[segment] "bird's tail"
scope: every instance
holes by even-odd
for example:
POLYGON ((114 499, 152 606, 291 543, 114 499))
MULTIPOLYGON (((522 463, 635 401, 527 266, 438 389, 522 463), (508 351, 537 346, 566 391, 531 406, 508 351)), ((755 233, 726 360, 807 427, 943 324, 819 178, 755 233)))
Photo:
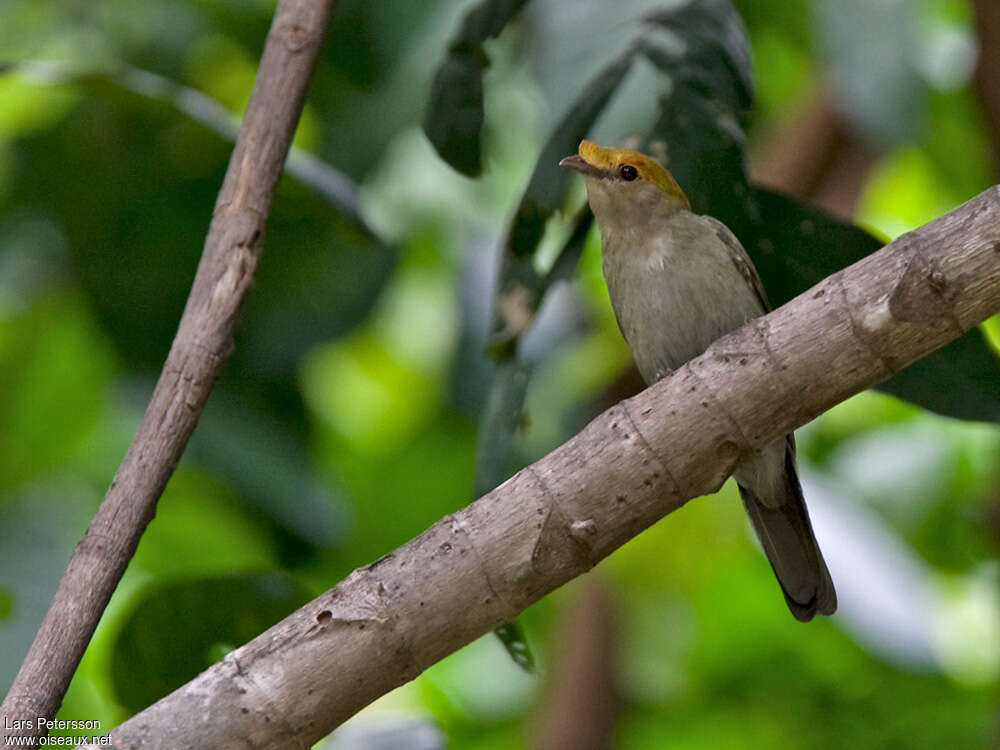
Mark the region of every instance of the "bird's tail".
POLYGON ((837 608, 836 594, 832 580, 813 532, 797 475, 794 459, 794 443, 789 439, 786 445, 784 461, 783 496, 766 503, 754 490, 741 484, 739 488, 747 513, 781 587, 789 608, 797 620, 807 622, 817 614, 831 615, 837 608))

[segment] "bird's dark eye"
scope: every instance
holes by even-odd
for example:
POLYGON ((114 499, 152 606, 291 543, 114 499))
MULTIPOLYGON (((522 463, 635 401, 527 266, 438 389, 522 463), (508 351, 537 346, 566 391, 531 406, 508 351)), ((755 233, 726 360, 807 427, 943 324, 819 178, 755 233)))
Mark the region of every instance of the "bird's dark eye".
POLYGON ((619 171, 623 180, 628 181, 634 181, 638 176, 638 171, 634 166, 626 164, 626 165, 621 166, 619 171))

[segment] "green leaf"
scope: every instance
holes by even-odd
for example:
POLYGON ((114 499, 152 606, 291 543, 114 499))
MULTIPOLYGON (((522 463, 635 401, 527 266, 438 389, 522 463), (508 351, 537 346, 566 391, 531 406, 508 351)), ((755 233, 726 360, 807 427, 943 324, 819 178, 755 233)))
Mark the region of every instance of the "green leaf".
MULTIPOLYGON (((0 317, 0 437, 0 495, 60 468, 93 436, 103 405, 103 394, 115 370, 113 352, 96 325, 85 301, 79 295, 56 289, 41 295, 30 304, 14 296, 8 304, 15 314, 0 317)), ((0 246, 0 265, 16 278, 16 268, 17 256, 25 251, 12 243, 0 246)), ((44 251, 45 237, 39 230, 32 235, 40 257, 44 251)), ((0 306, 5 301, 0 289, 0 306)))
POLYGON ((137 712, 192 679, 218 659, 219 655, 251 639, 309 600, 310 592, 288 575, 276 571, 177 582, 153 588, 145 595, 125 622, 114 646, 111 669, 112 682, 119 702, 132 712, 137 712))
POLYGON ((506 480, 510 474, 511 446, 520 420, 532 366, 513 358, 500 362, 493 376, 488 400, 480 424, 475 463, 474 497, 481 497, 506 480))
POLYGON ((490 63, 482 45, 490 38, 497 36, 523 6, 527 0, 481 0, 468 11, 457 34, 450 43, 448 53, 439 67, 431 86, 430 96, 423 124, 425 134, 443 159, 460 172, 469 176, 478 176, 481 170, 480 136, 484 120, 483 73, 490 63))
POLYGON ((877 251, 884 243, 863 229, 817 208, 762 187, 753 186, 744 205, 742 221, 736 222, 739 231, 734 229, 760 273, 773 308, 778 307, 830 275, 877 251))
POLYGON ((502 625, 493 631, 496 635, 513 661, 529 673, 535 671, 535 661, 529 646, 522 626, 515 620, 502 625))
POLYGON ((679 37, 682 43, 653 44, 655 37, 649 35, 643 52, 655 63, 683 86, 700 91, 704 97, 721 102, 720 108, 737 116, 741 127, 746 127, 753 100, 753 88, 750 52, 746 32, 741 17, 729 0, 697 0, 650 13, 645 20, 652 29, 664 31, 679 37))

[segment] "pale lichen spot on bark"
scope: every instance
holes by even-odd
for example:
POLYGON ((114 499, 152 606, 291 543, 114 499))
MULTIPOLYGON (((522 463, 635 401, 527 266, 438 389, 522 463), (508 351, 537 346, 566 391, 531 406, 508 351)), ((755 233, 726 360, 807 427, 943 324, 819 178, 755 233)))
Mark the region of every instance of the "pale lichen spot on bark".
POLYGON ((240 273, 235 264, 227 267, 223 275, 216 283, 213 289, 209 305, 209 311, 214 312, 225 306, 226 302, 232 299, 238 288, 240 273))
POLYGON ((226 269, 213 288, 209 303, 209 313, 216 313, 228 307, 233 307, 233 301, 242 295, 238 294, 247 281, 252 267, 251 251, 242 243, 230 251, 236 256, 227 265, 226 269))
POLYGON ((861 326, 866 332, 875 333, 879 332, 892 325, 894 321, 894 317, 891 311, 889 301, 884 299, 876 306, 867 312, 860 322, 861 326))
POLYGON ((236 174, 236 182, 227 210, 233 212, 246 208, 258 178, 256 157, 259 150, 249 141, 253 134, 248 132, 248 142, 242 154, 239 168, 236 174))

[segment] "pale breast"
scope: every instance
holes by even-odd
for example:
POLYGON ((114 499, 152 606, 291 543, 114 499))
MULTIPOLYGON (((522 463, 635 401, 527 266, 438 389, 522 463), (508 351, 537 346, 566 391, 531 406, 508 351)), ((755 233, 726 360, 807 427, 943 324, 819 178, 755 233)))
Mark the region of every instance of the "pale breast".
POLYGON ((764 304, 733 256, 733 252, 717 231, 722 226, 687 211, 681 211, 665 222, 653 238, 633 236, 602 237, 604 272, 616 317, 644 379, 651 383, 704 351, 714 340, 764 312, 764 304))

